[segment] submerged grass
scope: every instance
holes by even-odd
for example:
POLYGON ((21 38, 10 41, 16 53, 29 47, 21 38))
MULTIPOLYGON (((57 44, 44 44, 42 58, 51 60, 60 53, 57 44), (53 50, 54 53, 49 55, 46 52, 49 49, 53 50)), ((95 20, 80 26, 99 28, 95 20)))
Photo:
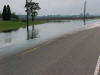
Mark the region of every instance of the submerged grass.
MULTIPOLYGON (((21 27, 26 27, 26 22, 18 21, 0 21, 0 32, 5 32, 19 29, 21 27)), ((42 24, 47 22, 49 21, 36 21, 32 22, 33 21, 29 22, 30 24, 28 25, 32 25, 35 24, 33 25, 42 24)))

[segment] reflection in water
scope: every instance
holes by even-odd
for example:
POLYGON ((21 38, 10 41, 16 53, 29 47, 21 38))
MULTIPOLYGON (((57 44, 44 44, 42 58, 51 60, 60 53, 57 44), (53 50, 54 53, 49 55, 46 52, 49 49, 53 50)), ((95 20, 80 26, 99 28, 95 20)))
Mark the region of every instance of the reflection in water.
POLYGON ((34 24, 32 27, 32 34, 31 39, 37 38, 38 32, 34 27, 34 24))
POLYGON ((5 33, 7 34, 2 34, 2 36, 0 36, 0 43, 1 41, 0 46, 4 46, 4 44, 7 45, 12 42, 12 34, 10 33, 5 33))
POLYGON ((84 18, 83 22, 85 26, 86 24, 86 20, 84 18))
POLYGON ((33 39, 38 37, 38 29, 34 29, 34 28, 35 27, 31 26, 29 27, 30 31, 29 29, 29 34, 28 38, 27 35, 26 32, 27 34, 26 28, 21 28, 17 31, 8 32, 4 33, 5 32, 1 33, 0 34, 0 48, 5 47, 9 45, 18 43, 19 42, 24 41, 29 38, 29 39, 33 39))
MULTIPOLYGON (((69 32, 78 28, 82 27, 83 25, 83 20, 74 20, 66 21, 66 20, 64 21, 59 23, 59 22, 46 23, 44 24, 36 25, 34 29, 34 26, 29 26, 30 31, 29 29, 30 34, 29 32, 29 37, 30 41, 28 41, 29 42, 31 42, 35 44, 42 41, 43 43, 46 39, 47 40, 60 36, 69 32)), ((27 42, 27 38, 27 32, 26 28, 21 28, 16 31, 14 31, 6 33, 2 32, 4 33, 0 33, 0 48, 2 48, 12 45, 17 45, 22 43, 27 42)), ((97 21, 97 19, 95 20, 87 20, 86 24, 87 22, 87 24, 92 23, 99 21, 100 21, 99 18, 97 21)))
POLYGON ((30 28, 33 29, 29 31, 29 35, 27 37, 28 40, 31 39, 37 38, 38 32, 34 27, 34 25, 30 28))
POLYGON ((11 33, 7 33, 9 34, 5 35, 5 42, 10 43, 12 40, 11 33))
POLYGON ((29 40, 29 31, 27 31, 27 40, 29 40))

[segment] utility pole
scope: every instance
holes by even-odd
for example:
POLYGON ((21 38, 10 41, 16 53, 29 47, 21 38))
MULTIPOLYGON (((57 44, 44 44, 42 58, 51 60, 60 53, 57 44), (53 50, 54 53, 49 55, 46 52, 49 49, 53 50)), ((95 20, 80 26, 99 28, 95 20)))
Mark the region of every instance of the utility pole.
POLYGON ((84 3, 84 25, 86 25, 86 9, 87 1, 85 0, 84 3))

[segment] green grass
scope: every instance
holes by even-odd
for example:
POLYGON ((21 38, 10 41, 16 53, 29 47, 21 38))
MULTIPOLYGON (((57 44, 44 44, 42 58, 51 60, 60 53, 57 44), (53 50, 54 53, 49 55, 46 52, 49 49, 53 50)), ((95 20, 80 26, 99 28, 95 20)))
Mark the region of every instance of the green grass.
MULTIPOLYGON (((26 27, 26 22, 16 21, 0 21, 0 32, 5 32, 19 29, 21 27, 26 27)), ((41 24, 48 22, 49 21, 36 21, 32 22, 32 20, 29 24, 29 25, 33 25, 34 23, 34 25, 41 24)))

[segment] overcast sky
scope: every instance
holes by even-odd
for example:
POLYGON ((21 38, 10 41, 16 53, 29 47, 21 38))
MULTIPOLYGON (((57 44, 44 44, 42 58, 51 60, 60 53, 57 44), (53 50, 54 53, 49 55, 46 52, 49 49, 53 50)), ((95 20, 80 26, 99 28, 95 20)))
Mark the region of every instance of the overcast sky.
MULTIPOLYGON (((39 3, 41 8, 40 12, 39 10, 39 15, 53 15, 58 14, 63 15, 80 14, 83 10, 83 6, 84 0, 32 0, 39 3)), ((0 0, 0 10, 1 12, 3 7, 6 3, 6 6, 8 3, 11 7, 11 9, 12 11, 17 13, 18 14, 25 14, 25 10, 24 6, 25 4, 25 0, 0 0)), ((87 12, 93 14, 100 14, 100 0, 87 0, 87 12)))

